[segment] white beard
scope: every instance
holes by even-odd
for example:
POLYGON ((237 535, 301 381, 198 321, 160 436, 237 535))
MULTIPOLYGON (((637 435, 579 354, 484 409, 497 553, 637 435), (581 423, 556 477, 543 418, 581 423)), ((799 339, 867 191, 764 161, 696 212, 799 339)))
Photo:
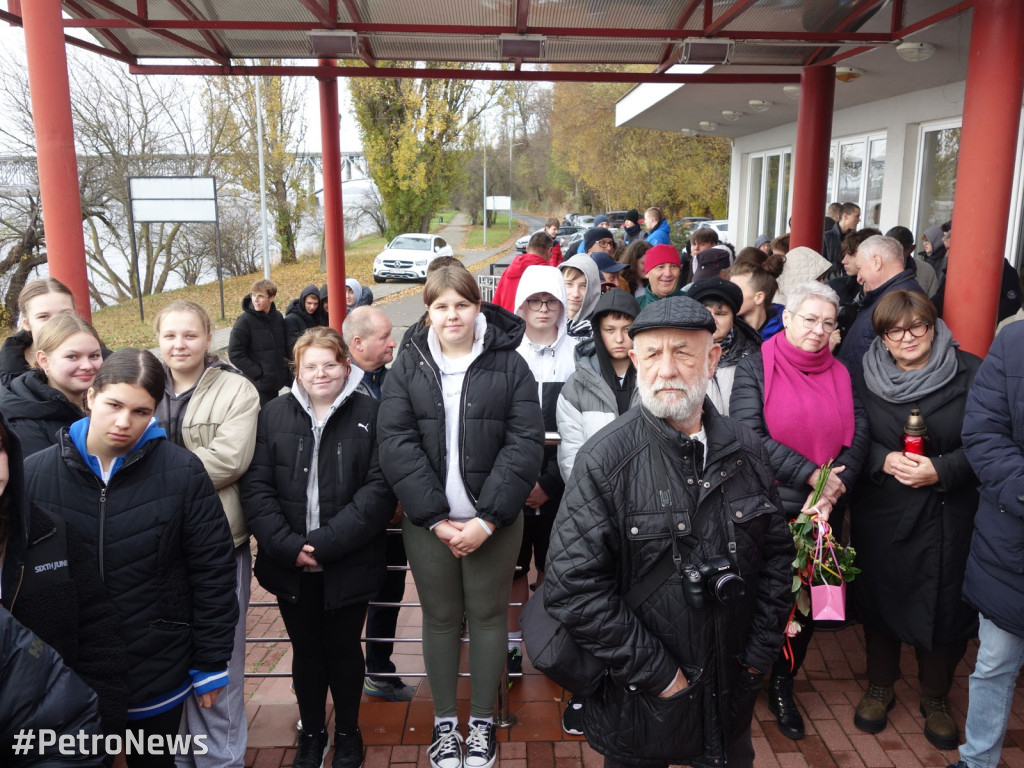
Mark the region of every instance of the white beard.
POLYGON ((702 378, 698 384, 688 390, 680 379, 666 379, 658 378, 650 387, 638 376, 637 385, 641 402, 655 417, 671 421, 686 422, 693 418, 702 408, 708 384, 708 378, 702 378), (672 399, 660 398, 657 393, 663 390, 674 390, 680 394, 672 399))

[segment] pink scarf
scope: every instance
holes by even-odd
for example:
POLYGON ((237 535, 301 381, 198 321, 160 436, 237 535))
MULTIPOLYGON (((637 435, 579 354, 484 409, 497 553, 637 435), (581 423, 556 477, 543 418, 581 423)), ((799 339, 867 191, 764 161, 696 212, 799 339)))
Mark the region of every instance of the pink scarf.
POLYGON ((851 380, 847 369, 835 359, 827 345, 817 353, 810 353, 794 347, 782 332, 762 344, 764 379, 764 418, 771 438, 789 447, 817 465, 821 465, 837 456, 844 446, 851 446, 855 428, 851 380))

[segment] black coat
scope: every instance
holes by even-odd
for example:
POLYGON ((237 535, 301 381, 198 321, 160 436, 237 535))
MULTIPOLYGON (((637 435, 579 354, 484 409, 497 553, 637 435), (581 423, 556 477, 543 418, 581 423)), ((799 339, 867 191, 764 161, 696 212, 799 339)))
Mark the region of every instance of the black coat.
POLYGON ((1008 325, 997 335, 988 355, 980 367, 968 398, 962 434, 968 459, 981 482, 981 492, 964 580, 964 597, 988 619, 1007 632, 1024 638, 1024 354, 1024 323, 1016 322, 1008 325))
POLYGON ((80 732, 89 737, 100 733, 96 696, 70 668, 62 662, 59 655, 11 616, 7 610, 0 606, 0 764, 8 768, 56 768, 60 766, 79 766, 97 768, 103 763, 100 757, 79 754, 75 749, 62 756, 57 744, 48 748, 43 756, 39 754, 38 730, 45 728, 54 730, 59 740, 65 735, 76 740, 80 732), (11 748, 16 733, 24 728, 36 732, 36 740, 30 755, 15 754, 11 748))
POLYGON ((32 345, 33 341, 31 334, 24 330, 19 330, 6 338, 0 348, 0 385, 8 387, 15 378, 31 370, 31 366, 25 361, 24 352, 32 345))
POLYGON ((567 627, 576 641, 606 664, 611 673, 583 708, 587 740, 601 753, 630 764, 684 763, 698 757, 714 758, 729 738, 749 723, 761 679, 744 674, 746 668, 768 671, 778 654, 791 603, 790 588, 793 546, 764 447, 753 431, 719 414, 706 399, 702 418, 709 446, 703 476, 693 485, 678 433, 637 405, 598 432, 579 452, 553 529, 545 574, 549 613, 567 627), (709 596, 705 609, 691 608, 674 574, 633 612, 621 598, 671 552, 671 535, 675 533, 684 562, 696 565, 715 555, 727 555, 728 528, 735 530, 735 566, 745 582, 746 595, 727 609, 709 596), (667 480, 673 496, 670 513, 659 504, 651 441, 658 440, 667 462, 667 480), (666 701, 655 697, 670 684, 680 666, 688 674, 689 688, 666 701), (716 674, 715 653, 721 651, 722 675, 716 674))
POLYGON ((7 389, 0 390, 0 410, 7 418, 9 424, 20 439, 24 455, 31 455, 58 442, 60 429, 71 425, 85 415, 78 406, 70 402, 64 394, 47 384, 46 375, 40 370, 31 370, 12 381, 7 389))
POLYGON ((284 319, 273 302, 268 314, 253 309, 251 297, 247 295, 242 300, 243 313, 236 319, 230 334, 228 354, 231 364, 240 370, 256 387, 262 395, 276 396, 282 388, 288 386, 292 379, 287 363, 291 353, 287 345, 284 319))
POLYGON ((913 270, 905 269, 877 288, 863 293, 851 306, 856 308, 856 316, 851 320, 847 331, 843 337, 836 356, 853 372, 860 368, 863 357, 876 336, 873 326, 872 315, 877 302, 887 293, 898 290, 915 291, 926 294, 915 279, 913 270))
POLYGON ((321 434, 317 465, 320 528, 306 532, 307 486, 315 446, 311 418, 294 394, 288 393, 268 403, 260 413, 255 455, 240 485, 246 520, 259 546, 254 572, 263 588, 292 603, 298 599, 301 570, 294 562, 305 543, 311 544, 325 575, 325 609, 332 609, 373 599, 385 577, 385 530, 396 509, 396 501, 381 472, 376 443, 378 401, 359 393, 350 394, 328 419, 321 434))
MULTIPOLYGON (((462 478, 479 517, 494 525, 507 526, 514 522, 539 475, 543 454, 544 428, 537 393, 537 384, 527 364, 517 350, 526 326, 522 319, 494 305, 483 304, 488 322, 483 351, 470 367, 465 378, 461 400, 460 442, 464 448, 460 463, 462 478)), ((378 432, 382 470, 402 503, 406 517, 414 524, 426 527, 448 519, 449 509, 445 488, 448 465, 444 407, 438 368, 427 345, 428 328, 420 328, 404 341, 383 387, 378 432)))
MULTIPOLYGON (((795 450, 771 438, 764 416, 764 374, 762 353, 758 351, 740 361, 737 368, 730 401, 730 416, 748 426, 764 441, 787 515, 791 519, 797 515, 813 489, 806 482, 818 466, 795 450)), ((843 447, 833 464, 847 467, 839 476, 849 492, 859 477, 868 447, 868 425, 866 413, 854 390, 854 412, 855 430, 851 445, 843 447)), ((808 423, 812 425, 814 417, 814 404, 808 404, 808 423)))
POLYGON ((172 690, 189 679, 189 669, 210 672, 225 669, 231 654, 238 609, 234 594, 235 568, 231 535, 221 504, 203 464, 195 455, 163 438, 152 438, 125 456, 123 464, 106 485, 90 470, 65 429, 60 443, 31 456, 25 462, 27 496, 52 517, 62 517, 83 538, 121 620, 129 671, 128 703, 130 707, 172 690))
POLYGON ((26 501, 24 484, 23 455, 17 436, 9 438, 5 447, 8 458, 9 479, 3 491, 11 523, 6 542, 0 541, 0 550, 6 544, 0 577, 0 594, 3 606, 18 620, 58 652, 65 662, 97 693, 105 733, 123 732, 127 697, 125 653, 118 616, 104 589, 95 561, 79 535, 60 518, 51 516, 26 501))
POLYGON ((853 382, 867 413, 870 426, 870 447, 861 478, 852 498, 851 543, 857 551, 856 565, 862 570, 850 587, 857 596, 863 620, 917 647, 930 649, 935 645, 973 637, 977 629, 976 612, 959 598, 978 498, 977 482, 960 439, 968 391, 981 361, 971 354, 956 349, 958 371, 954 379, 938 391, 911 402, 896 405, 869 391, 860 373, 853 382), (922 488, 909 488, 881 470, 888 453, 903 450, 903 426, 912 408, 919 408, 928 428, 925 452, 939 476, 938 484, 922 488))

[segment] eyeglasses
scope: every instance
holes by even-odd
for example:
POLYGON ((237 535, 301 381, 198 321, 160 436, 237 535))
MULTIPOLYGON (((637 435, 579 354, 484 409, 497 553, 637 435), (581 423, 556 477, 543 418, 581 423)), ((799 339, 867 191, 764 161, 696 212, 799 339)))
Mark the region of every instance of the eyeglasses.
POLYGON ((313 376, 321 371, 328 376, 336 374, 342 369, 348 366, 348 363, 343 363, 333 362, 320 365, 305 365, 301 367, 302 373, 307 376, 313 376))
POLYGON ((836 321, 832 320, 825 320, 813 315, 806 315, 799 313, 794 313, 796 316, 801 318, 803 326, 808 330, 814 330, 819 324, 826 333, 831 333, 838 327, 836 321))
POLYGON ((527 299, 526 303, 530 310, 534 311, 538 311, 543 308, 549 311, 555 311, 559 309, 561 302, 555 298, 546 300, 534 299, 527 299))
POLYGON ((596 244, 602 247, 614 247, 614 240, 608 239, 603 239, 596 242, 596 244))
POLYGON ((906 328, 897 327, 884 330, 884 336, 889 340, 895 342, 902 341, 908 332, 912 338, 921 338, 927 333, 932 324, 929 322, 919 321, 906 328))

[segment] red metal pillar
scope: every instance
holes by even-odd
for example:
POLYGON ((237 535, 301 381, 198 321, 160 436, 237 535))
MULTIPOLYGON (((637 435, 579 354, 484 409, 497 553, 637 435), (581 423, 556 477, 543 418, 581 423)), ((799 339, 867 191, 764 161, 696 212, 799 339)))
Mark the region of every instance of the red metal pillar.
POLYGON ((826 204, 828 165, 834 103, 835 69, 830 67, 806 67, 802 70, 796 141, 794 156, 792 220, 790 236, 790 247, 806 246, 820 252, 823 245, 823 223, 826 204))
MULTIPOLYGON (((319 85, 323 175, 324 223, 330 322, 331 326, 340 332, 346 311, 345 288, 344 225, 341 174, 340 121, 337 77, 318 77, 319 85)), ((335 60, 320 60, 320 66, 336 66, 335 60)))
POLYGON ((1024 33, 1024 5, 1017 0, 976 0, 974 5, 952 225, 944 317, 965 350, 980 356, 986 355, 994 335, 1004 253, 1002 234, 1007 231, 1024 77, 1024 51, 1019 42, 1024 33), (990 237, 970 238, 970 231, 990 233, 990 237))
POLYGON ((77 309, 82 318, 91 319, 91 314, 77 167, 63 26, 61 0, 32 0, 21 5, 26 44, 28 72, 36 140, 38 172, 49 274, 65 283, 73 292, 77 309))

